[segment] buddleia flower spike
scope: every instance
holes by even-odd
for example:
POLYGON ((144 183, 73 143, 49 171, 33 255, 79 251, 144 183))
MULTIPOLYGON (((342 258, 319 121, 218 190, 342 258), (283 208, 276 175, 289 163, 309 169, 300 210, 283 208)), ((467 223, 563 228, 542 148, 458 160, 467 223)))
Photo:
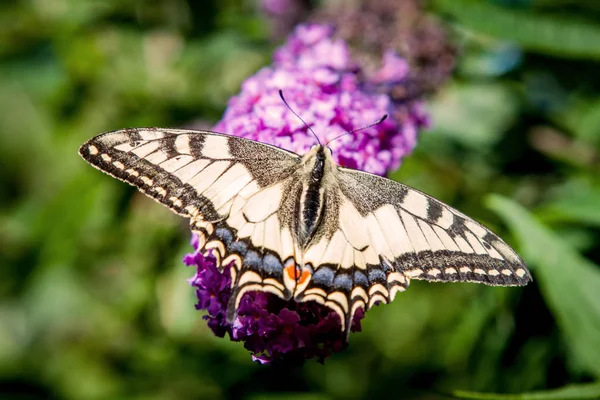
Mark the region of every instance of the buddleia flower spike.
MULTIPOLYGON (((361 81, 358 65, 351 57, 347 44, 334 38, 335 29, 328 25, 299 25, 284 45, 276 51, 273 65, 263 69, 243 83, 241 92, 231 99, 222 119, 213 130, 272 144, 302 154, 310 149, 318 140, 309 132, 312 127, 324 141, 330 141, 333 155, 339 164, 383 175, 397 168, 403 156, 410 153, 416 143, 416 133, 428 124, 428 118, 419 102, 412 104, 414 114, 402 120, 393 120, 348 135, 348 131, 367 125, 394 109, 394 105, 387 96, 363 90, 367 83, 361 81), (289 107, 279 98, 282 90, 289 102, 289 107), (300 120, 293 112, 301 114, 300 120)), ((227 332, 233 341, 243 341, 256 360, 263 363, 279 359, 305 359, 316 358, 322 361, 334 351, 339 351, 347 345, 346 336, 340 329, 339 317, 329 308, 315 302, 283 302, 277 296, 264 292, 251 292, 242 300, 236 321, 230 325, 226 320, 227 301, 221 300, 221 309, 209 309, 203 299, 214 290, 212 282, 220 282, 205 279, 205 270, 218 271, 213 264, 192 260, 206 260, 195 245, 195 252, 186 257, 186 264, 197 267, 197 274, 191 281, 196 290, 199 301, 196 308, 209 311, 205 317, 214 333, 222 338, 227 332), (294 324, 286 326, 280 315, 281 311, 294 324)), ((389 57, 382 65, 382 72, 397 68, 390 75, 395 82, 407 73, 405 65, 389 63, 389 57)), ((362 307, 354 316, 349 331, 358 332, 364 313, 362 307)), ((220 293, 230 297, 231 290, 227 289, 220 293)), ((195 236, 192 243, 198 244, 195 236)))

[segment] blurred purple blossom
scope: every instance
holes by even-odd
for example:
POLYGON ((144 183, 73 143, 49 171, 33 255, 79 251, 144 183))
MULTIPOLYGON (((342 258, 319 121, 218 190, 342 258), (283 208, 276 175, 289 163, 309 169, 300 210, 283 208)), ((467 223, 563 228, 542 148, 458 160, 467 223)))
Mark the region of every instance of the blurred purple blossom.
MULTIPOLYGON (((336 36, 352 44, 354 57, 361 60, 361 64, 370 76, 381 57, 387 58, 392 50, 396 51, 409 66, 405 79, 394 86, 388 88, 387 92, 393 99, 398 101, 419 98, 426 94, 436 92, 446 81, 454 69, 456 48, 450 41, 443 23, 425 10, 426 0, 360 0, 351 2, 324 2, 313 10, 307 19, 316 22, 322 21, 337 26, 336 36)), ((288 25, 287 32, 294 28, 288 25)), ((301 0, 286 0, 292 2, 301 0)))
MULTIPOLYGON (((210 253, 202 254, 198 248, 198 237, 193 235, 191 243, 196 251, 183 257, 185 265, 196 267, 196 274, 188 281, 196 290, 197 301, 196 309, 208 311, 203 318, 208 321, 208 325, 217 337, 223 337, 228 333, 232 341, 241 341, 252 354, 252 359, 264 364, 275 360, 298 361, 315 358, 322 362, 334 352, 340 351, 346 347, 345 335, 342 331, 339 316, 326 306, 313 302, 297 303, 293 300, 285 301, 272 294, 263 292, 249 292, 242 297, 236 318, 231 325, 226 320, 227 305, 232 293, 230 269, 226 267, 222 273, 217 269, 216 260, 210 253)), ((364 316, 363 310, 357 310, 350 331, 357 332, 361 330, 360 321, 364 316)))
POLYGON ((374 73, 371 77, 371 81, 376 84, 392 84, 399 83, 406 79, 409 71, 409 66, 406 60, 398 55, 394 50, 387 49, 383 56, 381 68, 374 73))
POLYGON ((275 52, 273 65, 262 69, 243 83, 241 93, 231 99, 222 120, 215 126, 215 130, 272 144, 302 154, 317 142, 304 125, 281 101, 278 91, 282 90, 289 104, 313 129, 323 143, 343 133, 373 123, 386 113, 392 117, 375 126, 346 135, 330 144, 335 159, 340 165, 383 175, 398 168, 402 157, 411 152, 416 144, 418 132, 427 125, 428 119, 421 103, 417 101, 395 103, 385 91, 385 85, 399 85, 407 76, 409 71, 408 64, 393 51, 386 52, 380 69, 367 75, 352 57, 348 45, 344 40, 335 38, 335 30, 329 25, 311 24, 299 25, 284 45, 275 52))
POLYGON ((290 8, 294 8, 298 2, 295 0, 261 0, 261 8, 267 13, 279 16, 286 14, 290 8))
POLYGON ((360 60, 361 68, 370 76, 379 63, 380 58, 391 50, 396 51, 406 62, 409 67, 408 76, 394 88, 388 86, 388 92, 394 100, 413 99, 437 91, 449 77, 455 66, 456 47, 451 42, 442 21, 426 11, 427 0, 381 0, 333 1, 316 2, 307 0, 259 0, 260 8, 272 27, 272 39, 277 41, 294 30, 300 22, 311 22, 331 24, 337 27, 335 36, 352 44, 353 58, 360 60))
POLYGON ((290 27, 295 25, 303 20, 307 16, 310 6, 310 0, 259 0, 259 6, 262 12, 270 19, 272 30, 272 37, 278 39, 286 35, 290 32, 290 27))

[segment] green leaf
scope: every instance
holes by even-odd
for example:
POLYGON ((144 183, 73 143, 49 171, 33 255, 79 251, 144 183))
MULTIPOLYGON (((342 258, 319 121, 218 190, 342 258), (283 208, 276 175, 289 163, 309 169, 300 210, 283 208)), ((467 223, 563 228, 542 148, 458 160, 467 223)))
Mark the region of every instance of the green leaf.
POLYGON ((492 4, 490 2, 466 0, 437 0, 433 3, 440 11, 449 14, 465 27, 491 36, 516 42, 525 48, 545 53, 578 58, 589 58, 596 59, 600 58, 600 27, 584 21, 562 17, 536 14, 528 11, 510 9, 492 4))
POLYGON ((464 145, 481 151, 481 147, 489 147, 499 141, 502 134, 513 122, 517 113, 519 103, 514 93, 504 85, 492 83, 479 83, 475 84, 459 84, 449 85, 446 89, 430 106, 436 126, 434 130, 449 136, 464 145))
POLYGON ((555 233, 538 221, 526 210, 518 204, 504 197, 493 195, 488 197, 487 204, 503 218, 518 240, 523 257, 529 263, 535 266, 535 277, 545 298, 566 338, 566 343, 579 367, 600 378, 600 303, 597 298, 600 291, 600 268, 582 256, 555 233))
POLYGON ((463 391, 453 391, 454 397, 465 399, 500 400, 558 400, 581 399, 596 399, 600 398, 600 382, 593 383, 570 385, 557 389, 553 390, 533 392, 517 394, 505 394, 483 393, 463 391))
POLYGON ((580 191, 572 191, 570 195, 565 195, 557 199, 546 204, 538 213, 544 220, 557 221, 575 222, 587 225, 600 226, 600 188, 594 188, 584 192, 580 191))
POLYGON ((595 97, 590 99, 581 98, 577 98, 571 101, 568 107, 564 109, 560 112, 553 116, 554 122, 560 126, 564 126, 568 131, 572 132, 575 137, 596 146, 600 145, 600 98, 595 97))

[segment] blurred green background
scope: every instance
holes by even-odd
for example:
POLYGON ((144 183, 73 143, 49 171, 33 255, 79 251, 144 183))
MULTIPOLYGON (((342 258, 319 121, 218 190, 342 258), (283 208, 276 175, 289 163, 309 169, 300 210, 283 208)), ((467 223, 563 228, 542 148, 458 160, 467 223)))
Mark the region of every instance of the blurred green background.
POLYGON ((0 2, 0 398, 5 399, 277 399, 409 398, 414 399, 485 398, 473 392, 532 393, 513 398, 600 398, 600 339, 600 2, 568 0, 433 0, 427 10, 445 22, 460 52, 454 77, 429 102, 435 128, 421 136, 417 149, 393 177, 435 196, 491 227, 520 252, 533 272, 535 282, 523 288, 494 288, 471 284, 429 284, 416 281, 390 305, 373 308, 364 320, 362 333, 351 335, 349 349, 326 361, 292 368, 255 365, 241 344, 213 337, 194 307, 194 293, 185 280, 193 274, 180 261, 190 249, 187 222, 127 186, 91 168, 77 156, 77 146, 100 132, 134 126, 182 126, 215 123, 243 80, 269 61, 275 45, 269 23, 255 2, 238 0, 214 1, 172 0, 15 0, 0 2))

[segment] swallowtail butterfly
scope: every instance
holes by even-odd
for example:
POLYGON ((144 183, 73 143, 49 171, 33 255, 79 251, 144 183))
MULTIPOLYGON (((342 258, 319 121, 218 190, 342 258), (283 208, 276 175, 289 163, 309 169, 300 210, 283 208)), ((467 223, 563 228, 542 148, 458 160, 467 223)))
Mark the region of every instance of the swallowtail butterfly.
POLYGON ((221 269, 231 266, 233 292, 227 313, 228 320, 232 322, 243 294, 249 291, 263 291, 297 301, 316 301, 332 309, 340 316, 343 330, 347 331, 357 308, 368 309, 378 302, 387 303, 407 288, 411 279, 435 281, 465 281, 504 286, 523 285, 532 279, 521 258, 503 240, 474 220, 424 193, 389 179, 336 165, 328 148, 319 144, 303 155, 247 139, 204 131, 145 128, 121 130, 102 134, 85 143, 79 150, 80 155, 94 167, 132 185, 180 215, 190 219, 191 230, 199 235, 201 250, 211 250, 221 269))

